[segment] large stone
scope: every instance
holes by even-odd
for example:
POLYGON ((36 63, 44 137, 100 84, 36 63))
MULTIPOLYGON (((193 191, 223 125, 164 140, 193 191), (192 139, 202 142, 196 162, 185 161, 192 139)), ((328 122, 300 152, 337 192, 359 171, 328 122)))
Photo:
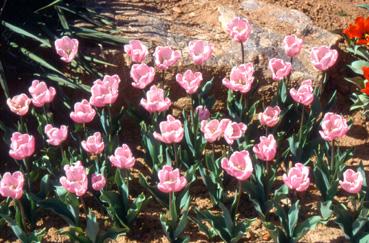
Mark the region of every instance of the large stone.
MULTIPOLYGON (((239 3, 218 4, 225 1, 214 1, 200 0, 198 1, 181 1, 177 4, 159 9, 145 4, 136 3, 128 8, 123 5, 116 16, 118 28, 127 38, 143 40, 151 46, 152 52, 156 45, 170 45, 181 50, 185 58, 180 62, 183 67, 191 64, 187 54, 187 45, 190 40, 197 39, 206 39, 213 43, 215 47, 214 58, 207 63, 207 70, 225 75, 234 65, 240 64, 241 60, 240 44, 232 41, 224 30, 225 25, 236 15, 246 17, 253 24, 253 31, 251 37, 245 44, 245 60, 255 64, 257 77, 263 84, 271 84, 271 74, 267 67, 268 59, 276 57, 289 61, 288 57, 284 54, 281 44, 285 34, 295 34, 304 39, 304 47, 298 58, 293 60, 293 69, 292 80, 298 81, 309 78, 317 82, 321 79, 321 74, 310 64, 310 49, 315 46, 323 45, 334 46, 340 40, 340 36, 315 26, 311 19, 302 12, 269 4, 256 0, 246 0, 239 3)), ((268 89, 268 85, 264 85, 264 90, 268 89)))

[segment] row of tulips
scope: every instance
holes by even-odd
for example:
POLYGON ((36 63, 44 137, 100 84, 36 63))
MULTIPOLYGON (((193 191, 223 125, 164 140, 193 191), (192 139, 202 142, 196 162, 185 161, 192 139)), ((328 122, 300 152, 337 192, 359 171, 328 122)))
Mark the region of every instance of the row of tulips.
MULTIPOLYGON (((255 90, 254 64, 244 62, 243 43, 247 41, 252 32, 252 26, 245 18, 237 17, 228 24, 227 31, 234 41, 241 43, 242 51, 242 64, 232 68, 229 78, 220 81, 227 89, 226 111, 214 113, 211 92, 214 79, 204 82, 202 73, 189 70, 172 77, 191 97, 193 107, 176 118, 168 112, 173 103, 168 96, 163 78, 149 88, 140 102, 148 119, 140 120, 142 144, 145 150, 145 165, 149 168, 147 173, 139 172, 139 182, 146 191, 136 196, 129 193, 130 182, 135 179, 129 174, 137 162, 129 146, 120 143, 119 126, 120 113, 116 117, 110 110, 119 97, 120 79, 118 75, 106 75, 92 84, 90 98, 75 103, 70 112, 70 117, 74 124, 56 126, 48 105, 57 97, 55 89, 36 79, 29 88, 30 98, 24 93, 7 100, 10 111, 21 117, 16 132, 11 136, 9 154, 19 166, 20 171, 3 173, 0 184, 0 194, 6 198, 0 205, 0 216, 10 225, 17 236, 24 241, 40 241, 45 232, 35 230, 35 218, 39 210, 50 210, 63 218, 70 226, 65 232, 72 240, 88 242, 102 242, 106 239, 134 230, 134 222, 151 197, 169 211, 160 215, 160 221, 167 238, 172 242, 185 242, 189 240, 184 231, 189 221, 195 224, 211 239, 220 238, 227 242, 236 242, 242 238, 253 220, 242 209, 240 202, 251 203, 257 214, 276 242, 295 242, 316 225, 333 220, 343 229, 347 237, 355 241, 368 238, 368 220, 362 217, 368 210, 366 203, 366 176, 361 166, 358 170, 346 169, 345 162, 351 155, 351 150, 341 151, 335 142, 349 131, 349 125, 343 116, 328 111, 333 103, 335 94, 324 107, 320 101, 321 87, 314 88, 311 80, 302 81, 298 88, 291 87, 288 92, 287 82, 292 70, 292 63, 273 57, 269 62, 272 79, 279 83, 276 94, 267 107, 255 99, 255 90), (320 210, 322 215, 300 215, 300 204, 306 203, 303 196, 312 188, 313 181, 321 195, 320 210), (206 188, 212 203, 211 210, 203 210, 193 206, 193 196, 189 190, 195 181, 201 181, 206 188), (92 209, 87 207, 84 199, 88 196, 94 197, 112 220, 110 228, 101 228, 92 209), (31 102, 35 106, 31 113, 40 123, 39 135, 33 136, 23 118, 28 114, 31 102), (339 188, 353 195, 354 208, 339 203, 336 196, 339 188), (80 204, 86 217, 86 224, 82 223, 79 216, 80 204), (237 183, 236 196, 229 196, 228 190, 233 188, 237 183), (41 183, 40 188, 33 185, 37 182, 41 183), (213 214, 213 208, 222 214, 213 214), (24 214, 20 219, 16 214, 24 214), (274 221, 276 215, 280 223, 274 221)), ((138 40, 133 40, 123 48, 133 63, 130 72, 133 88, 145 89, 155 81, 155 70, 163 72, 173 66, 182 58, 180 52, 168 47, 156 47, 153 60, 155 68, 145 63, 148 59, 148 48, 138 40)), ((334 65, 338 56, 337 51, 325 46, 311 49, 312 65, 323 73, 334 65)), ((213 46, 206 41, 198 40, 189 42, 189 55, 196 69, 212 57, 213 46)), ((64 61, 69 62, 77 55, 78 41, 65 36, 55 42, 57 53, 64 61)), ((303 46, 303 40, 291 34, 282 41, 286 55, 291 58, 297 57, 303 46)))

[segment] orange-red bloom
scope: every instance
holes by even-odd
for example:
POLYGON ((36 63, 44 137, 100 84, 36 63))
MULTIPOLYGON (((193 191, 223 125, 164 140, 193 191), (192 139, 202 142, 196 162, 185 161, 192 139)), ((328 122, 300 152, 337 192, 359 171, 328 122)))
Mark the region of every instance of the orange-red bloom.
POLYGON ((366 18, 362 17, 357 17, 354 23, 348 26, 343 32, 348 38, 353 39, 357 39, 355 44, 362 45, 369 45, 369 17, 366 18))
POLYGON ((369 97, 369 67, 364 67, 362 68, 364 77, 367 81, 365 85, 365 88, 361 89, 361 92, 367 94, 369 97))

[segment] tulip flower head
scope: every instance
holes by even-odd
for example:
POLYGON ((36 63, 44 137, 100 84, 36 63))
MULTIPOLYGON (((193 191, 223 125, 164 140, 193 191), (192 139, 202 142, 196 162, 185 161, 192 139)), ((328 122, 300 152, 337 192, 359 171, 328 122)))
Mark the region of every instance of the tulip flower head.
POLYGON ((24 179, 22 172, 18 171, 12 173, 8 172, 4 173, 4 174, 1 179, 0 184, 0 193, 3 197, 7 197, 18 200, 22 198, 23 193, 24 179))
POLYGON ((346 119, 342 116, 341 115, 330 112, 329 112, 324 115, 321 125, 322 130, 318 131, 323 139, 327 141, 332 141, 338 138, 345 136, 349 129, 346 119))
POLYGON ((252 162, 249 155, 249 152, 245 150, 241 151, 237 151, 232 154, 229 159, 225 158, 222 159, 221 163, 221 167, 230 175, 234 177, 240 181, 244 181, 248 179, 251 175, 253 171, 253 167, 252 162))
POLYGON ((210 115, 210 111, 205 107, 207 106, 202 106, 200 105, 195 108, 195 113, 199 114, 198 115, 199 121, 201 121, 209 119, 211 114, 210 115))
POLYGON ((270 70, 272 73, 272 79, 275 80, 281 80, 285 78, 291 73, 292 67, 291 63, 283 61, 282 59, 274 58, 273 58, 269 60, 269 64, 268 66, 270 70))
POLYGON ((327 70, 335 64, 338 58, 338 51, 327 46, 319 46, 321 47, 316 47, 312 48, 310 57, 311 61, 311 62, 316 69, 320 71, 325 71, 327 70))
POLYGON ((65 165, 64 167, 65 175, 67 176, 62 176, 59 181, 60 181, 61 185, 69 192, 74 194, 79 197, 83 196, 86 192, 88 188, 88 180, 86 171, 81 161, 77 161, 75 164, 71 165, 65 165))
POLYGON ((291 168, 288 172, 288 174, 284 174, 283 177, 284 184, 288 186, 290 189, 295 190, 299 192, 302 192, 307 190, 310 184, 309 171, 309 167, 305 166, 304 165, 300 163, 296 163, 294 167, 291 168))
POLYGON ((11 143, 9 153, 10 157, 11 157, 16 160, 22 160, 33 155, 35 151, 35 139, 32 135, 19 133, 20 132, 14 132, 11 137, 11 143))
POLYGON ((195 65, 202 65, 208 60, 211 58, 213 50, 213 45, 206 41, 202 40, 192 40, 194 41, 190 41, 188 45, 189 51, 190 56, 195 65))
POLYGON ((61 38, 56 40, 55 43, 54 43, 57 54, 60 56, 62 61, 69 63, 74 59, 77 54, 78 50, 79 42, 77 39, 72 39, 67 36, 65 36, 61 38))
POLYGON ((91 180, 93 190, 98 191, 100 191, 105 187, 106 183, 106 179, 103 174, 98 174, 94 173, 93 175, 92 173, 91 180))
POLYGON ((283 46, 285 53, 288 57, 293 57, 297 56, 300 52, 302 48, 303 42, 303 40, 299 38, 295 35, 288 35, 287 37, 286 35, 283 41, 283 46))
POLYGON ((44 129, 45 135, 49 138, 45 141, 51 145, 55 146, 59 146, 62 142, 66 140, 68 135, 68 127, 64 125, 61 125, 60 128, 54 127, 50 124, 47 124, 44 129))
POLYGON ((135 157, 133 157, 133 155, 128 145, 126 144, 124 144, 120 147, 116 148, 116 149, 113 156, 112 154, 109 158, 110 162, 111 162, 112 166, 122 169, 129 169, 133 167, 135 163, 135 157))
POLYGON ((95 155, 102 153, 104 149, 104 142, 102 139, 101 134, 100 132, 96 132, 91 136, 90 136, 85 140, 82 141, 81 144, 84 150, 90 154, 95 155))
POLYGON ((258 159, 269 162, 270 161, 272 161, 275 157, 277 150, 277 143, 272 134, 271 134, 266 137, 267 136, 261 136, 260 138, 260 142, 253 147, 253 151, 258 159))
POLYGON ((312 83, 312 81, 310 80, 306 80, 304 81, 303 81, 298 89, 293 88, 291 89, 290 90, 290 94, 292 98, 295 102, 299 103, 305 106, 309 106, 313 102, 314 98, 312 83))
POLYGON ((227 143, 231 145, 232 144, 243 136, 246 131, 247 127, 244 123, 240 122, 239 123, 230 121, 229 119, 222 119, 220 123, 222 124, 220 125, 223 129, 223 136, 227 143))
POLYGON ((343 174, 343 178, 342 182, 340 179, 339 183, 342 189, 349 193, 354 194, 358 193, 361 191, 363 183, 363 177, 361 173, 359 172, 355 172, 355 171, 351 169, 347 169, 343 174))
POLYGON ((205 120, 201 121, 201 127, 200 129, 204 135, 204 139, 205 138, 207 142, 212 143, 218 140, 222 137, 223 133, 223 129, 219 120, 215 119, 208 121, 205 120))
POLYGON ((252 63, 246 63, 248 64, 243 64, 232 68, 230 76, 230 79, 224 78, 222 81, 223 85, 227 87, 229 89, 236 92, 240 92, 244 94, 249 92, 253 83, 254 79, 254 68, 252 63))
POLYGON ((31 102, 31 100, 26 94, 22 93, 22 94, 17 95, 12 98, 8 98, 7 100, 7 104, 11 112, 12 112, 18 115, 19 116, 23 116, 27 114, 29 110, 29 106, 31 102))
POLYGON ((155 73, 155 69, 143 63, 141 64, 133 64, 131 68, 130 75, 134 82, 131 83, 133 87, 140 89, 144 89, 146 87, 154 81, 155 73))
POLYGON ((272 106, 268 106, 264 111, 258 114, 258 118, 260 122, 261 125, 269 127, 273 127, 278 124, 281 111, 278 105, 273 107, 272 106))
POLYGON ((154 138, 164 143, 168 144, 179 143, 181 142, 183 138, 184 132, 183 126, 180 120, 176 119, 171 115, 168 115, 166 121, 162 121, 159 125, 161 133, 154 132, 153 134, 154 138))
POLYGON ((159 182, 158 184, 158 188, 161 192, 168 193, 176 192, 180 191, 185 187, 187 183, 187 179, 183 176, 181 176, 179 171, 178 169, 174 169, 169 165, 165 165, 158 173, 159 182))
POLYGON ((32 83, 31 87, 29 87, 29 93, 30 93, 32 97, 32 101, 33 105, 37 107, 41 107, 47 104, 52 102, 56 94, 56 90, 52 87, 48 88, 45 82, 37 80, 33 80, 32 83))
POLYGON ((90 103, 85 99, 84 99, 80 102, 78 102, 74 104, 74 109, 70 114, 70 118, 75 122, 80 124, 87 123, 91 122, 94 118, 96 114, 96 112, 92 107, 90 103))
POLYGON ((131 59, 133 61, 131 62, 140 63, 144 62, 146 57, 148 53, 148 49, 147 48, 141 41, 137 40, 130 40, 128 45, 124 45, 124 50, 131 59))
POLYGON ((194 72, 190 70, 186 70, 183 74, 179 73, 176 76, 176 80, 179 85, 189 94, 193 94, 196 93, 201 84, 201 83, 203 80, 202 74, 199 72, 194 72))
POLYGON ((157 46, 154 53, 155 64, 159 70, 166 70, 170 67, 176 64, 181 57, 181 55, 180 51, 176 50, 173 50, 171 47, 167 46, 157 46))
POLYGON ((226 29, 228 33, 233 40, 237 42, 243 42, 247 41, 251 33, 252 29, 252 27, 248 20, 244 18, 240 17, 236 17, 232 19, 232 21, 227 24, 226 29))
POLYGON ((171 105, 171 101, 169 98, 165 98, 164 95, 164 90, 157 87, 158 86, 152 85, 146 94, 146 99, 144 98, 141 99, 140 104, 142 106, 146 109, 145 110, 151 113, 156 112, 162 112, 168 110, 171 105))
POLYGON ((93 85, 91 89, 91 93, 90 104, 95 106, 98 107, 103 107, 107 105, 110 105, 116 102, 117 99, 119 94, 119 84, 121 80, 120 79, 118 75, 114 75, 110 76, 109 75, 105 75, 103 79, 104 80, 97 79, 99 80, 94 81, 93 85))

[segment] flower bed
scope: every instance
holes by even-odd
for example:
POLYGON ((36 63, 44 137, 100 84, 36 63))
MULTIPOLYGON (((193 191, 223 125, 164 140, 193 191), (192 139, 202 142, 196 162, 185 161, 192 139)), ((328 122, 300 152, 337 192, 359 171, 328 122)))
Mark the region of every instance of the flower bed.
MULTIPOLYGON (((258 218, 276 242, 297 241, 318 224, 335 223, 341 227, 346 237, 353 241, 366 241, 368 237, 366 178, 362 164, 353 170, 345 167, 345 163, 352 155, 350 149, 342 150, 336 146, 336 141, 349 131, 351 125, 342 115, 329 111, 335 99, 334 93, 325 104, 321 99, 327 79, 327 71, 337 62, 338 52, 327 45, 311 48, 311 64, 325 76, 315 88, 310 80, 305 80, 297 87, 291 87, 290 76, 293 71, 292 61, 301 51, 303 40, 295 35, 286 36, 282 44, 286 56, 271 58, 268 67, 273 76, 271 82, 278 82, 278 89, 268 104, 257 100, 258 81, 254 76, 254 63, 244 63, 244 44, 252 33, 252 25, 243 17, 236 17, 226 26, 230 38, 241 47, 242 59, 223 80, 204 80, 201 67, 212 57, 213 45, 205 40, 194 40, 189 43, 187 51, 193 63, 191 69, 181 71, 169 79, 166 71, 175 67, 182 56, 180 51, 168 46, 156 46, 152 61, 147 47, 136 39, 123 47, 132 62, 130 75, 133 89, 143 93, 140 103, 114 112, 117 99, 125 93, 120 90, 121 80, 118 75, 105 75, 93 82, 90 93, 69 104, 69 126, 64 125, 55 119, 57 110, 48 108, 59 94, 55 88, 40 80, 34 80, 28 90, 7 100, 8 109, 19 119, 16 128, 9 138, 9 155, 17 166, 17 171, 2 173, 0 191, 3 198, 0 207, 1 218, 21 241, 40 241, 46 232, 35 227, 40 212, 50 212, 61 217, 69 226, 62 231, 73 241, 99 242, 138 230, 135 226, 141 211, 154 201, 163 208, 157 213, 167 239, 172 242, 189 241, 186 228, 189 223, 198 227, 208 240, 238 241, 243 238, 254 220, 258 218), (175 117, 172 113, 172 94, 168 84, 175 82, 184 90, 191 101, 191 107, 175 117), (140 128, 141 152, 132 147, 121 135, 123 116, 135 122, 140 128), (214 82, 220 82, 228 90, 224 109, 217 111, 213 109, 216 97, 211 93, 214 82), (209 207, 201 208, 191 203, 195 196, 190 189, 199 184, 206 188, 209 207), (313 186, 320 192, 317 202, 320 211, 306 214, 301 213, 307 202, 306 198, 313 186), (340 189, 349 197, 351 203, 343 204, 335 197, 340 189), (138 179, 142 190, 132 194, 132 183, 138 179), (248 203, 253 213, 240 211, 242 203, 248 203), (96 218, 96 208, 110 220, 96 218), (27 121, 31 116, 37 120, 36 126, 27 121), (95 202, 86 204, 86 197, 95 202), (132 176, 135 167, 141 168, 132 176), (143 160, 136 159, 143 155, 143 160)), ((78 39, 63 37, 55 42, 56 54, 68 65, 78 54, 78 39)))

